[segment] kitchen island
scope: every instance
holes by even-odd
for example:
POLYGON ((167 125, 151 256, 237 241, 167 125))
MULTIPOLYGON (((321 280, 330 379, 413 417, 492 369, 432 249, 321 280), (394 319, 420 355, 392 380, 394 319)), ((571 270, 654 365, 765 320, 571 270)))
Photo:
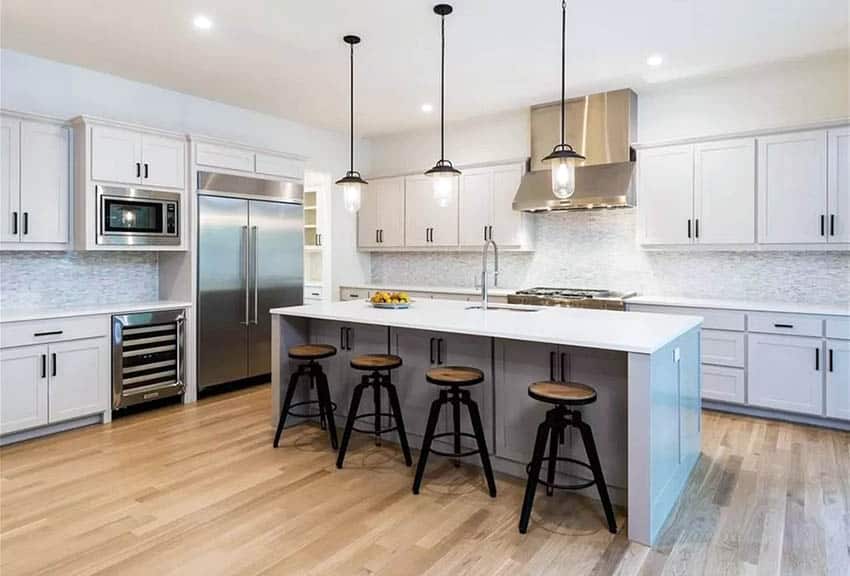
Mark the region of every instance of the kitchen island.
MULTIPOLYGON (((281 390, 294 368, 285 351, 291 346, 307 342, 337 345, 338 355, 322 362, 329 381, 332 398, 337 404, 337 426, 341 426, 353 388, 361 377, 348 367, 351 356, 367 353, 392 353, 401 356, 405 364, 393 373, 411 446, 419 447, 431 401, 437 396, 437 388, 424 380, 425 370, 438 364, 475 366, 485 372, 486 380, 472 392, 481 410, 488 445, 497 471, 524 479, 537 428, 549 406, 528 398, 527 385, 538 380, 559 379, 583 382, 597 389, 598 401, 582 409, 583 419, 592 426, 606 480, 613 500, 627 507, 629 539, 651 546, 679 496, 700 453, 700 317, 563 308, 542 308, 500 305, 484 311, 466 302, 432 300, 416 302, 407 310, 378 310, 362 300, 272 309, 272 420, 277 420, 282 399, 281 390)), ((579 435, 574 431, 561 448, 561 455, 586 460, 579 435)), ((558 472, 581 477, 581 469, 566 467, 558 472)), ((585 494, 597 497, 592 487, 585 494)))

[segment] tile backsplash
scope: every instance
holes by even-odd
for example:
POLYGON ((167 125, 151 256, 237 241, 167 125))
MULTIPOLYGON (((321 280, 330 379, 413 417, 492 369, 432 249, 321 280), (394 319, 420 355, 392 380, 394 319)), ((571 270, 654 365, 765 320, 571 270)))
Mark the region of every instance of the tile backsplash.
MULTIPOLYGON (((536 251, 527 254, 501 253, 500 287, 517 288, 540 286, 554 286, 634 290, 642 294, 715 298, 746 299, 846 305, 850 302, 850 252, 730 251, 656 251, 641 249, 636 243, 636 211, 632 209, 603 211, 559 212, 532 216, 536 221, 536 251)), ((371 282, 431 285, 472 286, 480 273, 481 253, 381 253, 372 255, 371 282)))
POLYGON ((24 309, 36 307, 60 308, 66 306, 119 303, 130 301, 158 300, 159 283, 157 254, 153 252, 1 252, 0 257, 0 309, 24 309))

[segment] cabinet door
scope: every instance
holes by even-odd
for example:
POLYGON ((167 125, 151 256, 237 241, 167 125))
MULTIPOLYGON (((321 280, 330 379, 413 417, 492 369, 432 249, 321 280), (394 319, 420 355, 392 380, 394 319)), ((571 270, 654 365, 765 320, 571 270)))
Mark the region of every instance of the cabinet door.
MULTIPOLYGON (((411 445, 415 447, 419 446, 426 427, 431 404, 439 396, 439 388, 425 381, 425 372, 436 364, 436 333, 418 330, 393 329, 391 340, 394 347, 394 353, 400 356, 404 363, 393 375, 398 392, 406 429, 409 434, 417 436, 416 441, 411 437, 411 445)), ((441 415, 438 432, 445 431, 445 415, 441 415)))
POLYGON ((0 435, 47 424, 48 422, 48 400, 47 345, 0 349, 0 435))
POLYGON ((21 226, 20 189, 20 122, 17 118, 5 117, 0 117, 0 241, 7 242, 17 242, 20 237, 21 226))
POLYGON ((141 134, 132 131, 103 126, 91 126, 91 178, 95 180, 120 183, 136 184, 141 183, 142 141, 141 134))
POLYGON ((492 217, 492 238, 501 246, 519 246, 524 245, 523 214, 513 209, 513 201, 522 179, 524 169, 522 164, 495 168, 493 172, 492 217))
POLYGON ((758 334, 748 334, 749 403, 756 406, 817 415, 823 414, 823 380, 824 360, 821 340, 817 338, 758 334))
POLYGON ((49 345, 49 422, 53 423, 101 412, 106 409, 105 394, 109 378, 109 353, 108 340, 104 338, 91 338, 57 343, 49 345))
POLYGON ((281 156, 259 153, 255 153, 255 171, 260 174, 289 178, 299 180, 304 179, 304 163, 298 160, 281 156))
MULTIPOLYGON (((315 320, 310 320, 310 342, 317 344, 325 344, 337 347, 337 355, 319 361, 327 378, 332 402, 337 403, 337 410, 335 416, 344 418, 347 413, 351 390, 349 388, 350 380, 345 378, 345 373, 348 369, 347 354, 344 348, 342 333, 343 325, 338 322, 315 320)), ((336 422, 339 427, 344 426, 344 419, 336 422)), ((306 400, 308 395, 302 394, 299 400, 306 400)), ((310 392, 310 399, 315 399, 315 392, 310 392)), ((289 375, 287 375, 287 379, 283 384, 287 387, 289 375)), ((304 387, 304 382, 298 385, 304 387)), ((301 412, 307 410, 297 410, 301 412)))
POLYGON ((483 168, 464 171, 460 178, 459 211, 459 232, 460 244, 466 246, 481 246, 486 240, 488 236, 489 226, 493 225, 492 210, 493 172, 491 168, 483 168))
MULTIPOLYGON (((439 348, 438 361, 443 365, 466 366, 478 368, 485 373, 485 381, 469 389, 471 398, 477 404, 481 418, 488 450, 492 454, 495 449, 493 434, 493 401, 494 381, 491 367, 492 363, 491 338, 456 334, 438 334, 437 344, 439 348)), ((469 413, 461 406, 461 432, 473 434, 469 413)), ((454 430, 451 424, 451 410, 447 408, 444 412, 444 417, 446 424, 446 431, 454 430)), ((471 438, 462 438, 462 445, 470 449, 475 447, 475 441, 471 438)))
POLYGON ((692 240, 693 196, 693 147, 688 145, 648 149, 640 151, 638 162, 639 191, 638 206, 640 217, 641 243, 658 245, 673 244, 689 244, 692 240))
POLYGON ((428 231, 431 226, 432 205, 436 206, 433 196, 433 184, 431 178, 424 176, 405 177, 405 245, 413 247, 424 247, 432 245, 429 240, 430 236, 428 231))
POLYGON ((743 404, 745 400, 745 369, 704 364, 701 366, 703 383, 702 388, 702 398, 727 402, 743 404))
POLYGON ((69 237, 70 187, 69 182, 70 163, 69 128, 53 124, 25 121, 21 123, 21 168, 20 174, 21 196, 21 211, 26 220, 26 227, 22 230, 21 241, 26 242, 55 243, 68 243, 69 237))
POLYGON ((842 129, 829 131, 829 138, 828 142, 829 158, 828 163, 829 167, 828 182, 829 225, 828 242, 850 243, 850 127, 842 129))
POLYGON ((449 202, 446 206, 439 206, 433 198, 433 192, 430 203, 427 206, 429 210, 429 219, 432 230, 430 245, 444 247, 457 246, 459 241, 458 220, 459 209, 458 208, 458 192, 459 178, 453 178, 452 189, 449 202))
POLYGON ((826 390, 826 416, 850 420, 850 342, 833 340, 827 340, 826 390))
POLYGON ((382 185, 378 182, 373 181, 367 186, 361 188, 361 205, 357 215, 358 223, 358 246, 362 248, 370 248, 378 246, 378 225, 377 218, 379 199, 378 188, 382 185))
POLYGON ((697 242, 709 244, 743 244, 755 242, 755 139, 750 138, 700 144, 696 145, 694 151, 695 172, 694 193, 694 237, 697 242))
MULTIPOLYGON (((390 348, 389 332, 387 327, 370 325, 345 323, 344 327, 348 330, 346 339, 347 349, 341 359, 341 380, 349 396, 343 397, 345 408, 337 406, 344 414, 348 413, 351 393, 356 385, 360 382, 364 372, 352 369, 349 363, 354 356, 365 354, 385 354, 389 352, 390 348)), ((373 412, 373 402, 371 393, 366 393, 362 397, 358 412, 362 413, 373 412)), ((390 412, 388 401, 384 392, 381 412, 390 412)), ((345 421, 340 421, 339 426, 343 426, 345 421)), ((394 380, 396 376, 395 370, 392 375, 394 380)), ((370 420, 363 420, 361 425, 370 420)))
POLYGON ((769 136, 758 139, 758 169, 759 241, 763 243, 817 243, 826 242, 825 224, 827 207, 827 131, 813 131, 769 136))
POLYGON ((142 175, 143 183, 147 185, 180 189, 184 189, 186 184, 185 178, 186 158, 186 142, 182 139, 145 134, 142 137, 142 158, 143 166, 142 175))
POLYGON ((378 201, 376 209, 377 226, 380 230, 380 247, 403 247, 405 238, 405 182, 403 177, 382 179, 378 183, 377 189, 378 201))

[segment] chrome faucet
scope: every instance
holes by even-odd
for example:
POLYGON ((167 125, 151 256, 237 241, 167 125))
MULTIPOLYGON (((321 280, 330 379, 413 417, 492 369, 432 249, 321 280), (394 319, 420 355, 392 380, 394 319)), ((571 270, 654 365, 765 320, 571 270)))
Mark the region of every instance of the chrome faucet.
POLYGON ((487 256, 489 246, 492 245, 494 253, 494 287, 498 286, 499 264, 498 247, 495 241, 489 238, 484 245, 482 255, 481 289, 482 309, 485 310, 488 308, 489 295, 488 297, 487 266, 487 256))

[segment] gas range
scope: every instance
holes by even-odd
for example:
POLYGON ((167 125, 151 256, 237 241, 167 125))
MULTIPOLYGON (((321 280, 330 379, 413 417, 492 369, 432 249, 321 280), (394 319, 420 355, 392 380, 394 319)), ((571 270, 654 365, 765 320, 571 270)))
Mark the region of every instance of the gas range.
POLYGON ((514 304, 573 307, 615 310, 625 310, 625 299, 635 295, 635 292, 619 292, 607 290, 537 287, 529 289, 521 290, 508 296, 508 302, 514 304))

